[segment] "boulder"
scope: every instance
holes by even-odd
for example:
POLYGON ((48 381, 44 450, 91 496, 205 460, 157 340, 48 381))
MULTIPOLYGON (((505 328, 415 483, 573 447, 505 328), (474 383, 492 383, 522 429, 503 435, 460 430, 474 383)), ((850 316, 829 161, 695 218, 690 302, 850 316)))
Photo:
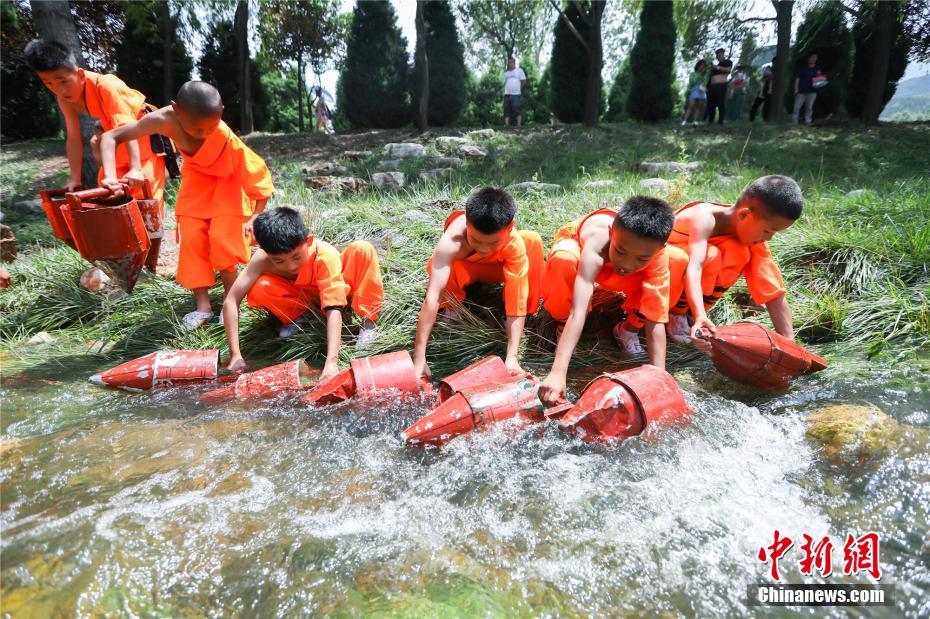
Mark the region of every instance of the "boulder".
POLYGON ((495 130, 490 128, 485 129, 474 130, 466 133, 466 137, 467 136, 474 139, 488 139, 493 138, 495 134, 495 130))
POLYGON ((473 159, 480 159, 485 157, 489 154, 486 148, 473 144, 468 143, 460 146, 457 151, 457 155, 473 159))
POLYGON ((666 193, 670 188, 670 184, 667 180, 659 178, 648 178, 640 181, 639 188, 644 191, 654 193, 666 193))
POLYGON ((358 192, 364 189, 367 185, 366 181, 356 177, 340 176, 315 176, 305 178, 305 182, 309 187, 322 190, 327 193, 358 192))
POLYGON ((366 159, 372 156, 372 151, 365 150, 357 151, 348 150, 343 152, 343 158, 353 161, 357 161, 361 160, 366 159))
POLYGON ((401 159, 387 159, 378 161, 377 167, 382 170, 387 171, 393 170, 404 165, 404 161, 401 159))
POLYGON ((459 148, 470 143, 468 139, 463 137, 449 136, 442 136, 435 139, 436 148, 443 152, 454 152, 459 148))
POLYGON ((657 175, 661 173, 669 173, 674 174, 694 170, 700 166, 702 162, 655 162, 645 161, 639 164, 640 171, 646 174, 653 175, 657 175))
POLYGON ((419 210, 412 209, 407 211, 402 216, 407 220, 412 223, 416 223, 431 224, 433 219, 427 214, 419 210))
POLYGON ((612 187, 617 183, 613 180, 592 180, 581 184, 580 187, 582 189, 591 190, 612 187))
POLYGON ((35 198, 33 199, 23 200, 12 203, 11 207, 13 210, 25 213, 43 213, 42 203, 41 198, 35 198))
POLYGON ((348 174, 348 169, 343 165, 333 162, 318 162, 302 168, 302 173, 306 176, 344 176, 348 174))
POLYGON ((50 334, 44 331, 41 331, 32 336, 27 342, 28 345, 39 345, 51 343, 54 339, 50 334))
POLYGON ((431 159, 431 161, 436 167, 449 168, 458 168, 464 165, 464 162, 461 158, 453 156, 447 156, 445 157, 436 157, 431 159))
POLYGON ((557 184, 547 183, 543 183, 532 181, 525 181, 527 182, 516 183, 508 186, 506 190, 513 192, 513 191, 534 192, 556 192, 561 190, 561 186, 557 184))
POLYGON ((454 172, 453 168, 436 168, 434 169, 424 170, 419 173, 419 179, 423 182, 434 182, 440 180, 440 179, 449 175, 454 172))
POLYGON ((101 292, 105 290, 111 282, 111 278, 99 268, 93 267, 82 274, 79 281, 79 285, 84 289, 90 292, 101 292))
POLYGON ((420 144, 414 143, 390 143, 385 145, 384 150, 385 154, 389 157, 402 159, 409 158, 421 158, 426 156, 426 148, 420 144))
POLYGON ((405 175, 401 172, 392 171, 390 172, 379 172, 371 175, 372 185, 381 189, 398 189, 403 187, 405 183, 405 175))
POLYGON ((887 449, 894 447, 903 431, 898 423, 875 405, 868 403, 842 403, 827 405, 818 409, 804 420, 808 427, 805 434, 808 439, 821 444, 827 457, 842 459, 850 458, 857 459, 875 457, 887 449))

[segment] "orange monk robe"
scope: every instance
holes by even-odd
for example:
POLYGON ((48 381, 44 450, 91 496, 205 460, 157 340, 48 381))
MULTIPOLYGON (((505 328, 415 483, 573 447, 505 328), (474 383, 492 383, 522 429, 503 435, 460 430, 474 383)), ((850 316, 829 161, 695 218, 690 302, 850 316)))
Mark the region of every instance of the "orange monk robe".
MULTIPOLYGON (((743 244, 737 237, 730 235, 720 235, 709 238, 706 256, 702 271, 701 283, 704 307, 707 312, 743 274, 750 293, 755 303, 762 305, 784 294, 786 290, 781 273, 773 258, 767 242, 750 245, 743 244)), ((690 222, 677 217, 669 243, 685 251, 689 252, 690 222)), ((678 301, 673 303, 672 312, 683 314, 690 310, 684 294, 674 297, 678 301)), ((678 215, 687 209, 703 202, 692 202, 678 211, 678 215)))
POLYGON ((215 283, 215 271, 227 271, 235 269, 237 264, 248 262, 250 251, 243 229, 253 212, 254 202, 271 197, 273 186, 271 175, 264 161, 243 143, 223 121, 219 126, 207 137, 198 151, 192 154, 183 153, 184 159, 182 179, 175 207, 180 245, 177 279, 178 283, 189 289, 209 287, 215 283))
POLYGON ((384 293, 378 256, 372 243, 361 241, 351 243, 341 254, 331 245, 310 236, 307 245, 308 260, 293 281, 271 273, 261 275, 247 294, 248 307, 267 309, 284 323, 292 322, 312 306, 324 309, 345 307, 349 297, 356 313, 366 319, 376 321, 384 300, 384 293))
MULTIPOLYGON (((622 308, 627 314, 627 322, 634 328, 641 328, 646 320, 656 323, 667 323, 671 294, 681 294, 681 286, 672 287, 672 272, 680 283, 688 262, 687 255, 675 247, 666 246, 639 271, 629 274, 617 274, 608 261, 595 278, 596 288, 622 293, 626 296, 622 308)), ((571 310, 575 281, 580 264, 583 246, 581 231, 588 219, 597 215, 616 217, 618 211, 604 207, 564 226, 555 233, 553 248, 548 255, 543 287, 543 304, 552 317, 561 323, 567 320, 571 310)))
MULTIPOLYGON (((465 287, 477 283, 502 283, 506 316, 520 317, 537 312, 541 296, 542 278, 544 270, 544 253, 542 240, 538 233, 527 230, 516 231, 511 223, 508 242, 498 251, 484 257, 474 254, 463 259, 453 261, 450 274, 441 303, 444 308, 450 298, 462 303, 466 296, 465 287)), ((446 219, 444 230, 458 218, 465 216, 465 210, 457 210, 446 219)), ((431 273, 432 259, 427 263, 427 271, 431 273)))
MULTIPOLYGON (((140 92, 130 88, 114 74, 99 74, 85 70, 84 100, 89 115, 99 120, 105 132, 139 120, 146 112, 145 96, 140 92)), ((150 138, 146 136, 137 140, 140 152, 140 159, 144 176, 152 185, 153 197, 158 200, 162 200, 165 186, 165 166, 163 157, 152 152, 150 138)), ((122 178, 130 169, 129 156, 125 144, 119 144, 116 153, 116 168, 118 178, 122 178)), ((140 188, 135 188, 130 192, 134 197, 142 198, 143 194, 140 188)), ((103 179, 103 167, 99 172, 99 180, 103 179)))

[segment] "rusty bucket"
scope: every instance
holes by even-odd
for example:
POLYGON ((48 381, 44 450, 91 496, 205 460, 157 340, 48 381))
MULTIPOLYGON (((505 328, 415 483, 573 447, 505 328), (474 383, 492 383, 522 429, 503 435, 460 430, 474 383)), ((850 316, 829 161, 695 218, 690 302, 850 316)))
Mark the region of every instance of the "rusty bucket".
POLYGON ((234 384, 205 393, 201 398, 205 402, 215 403, 235 399, 241 401, 256 401, 270 398, 285 393, 296 393, 310 389, 317 384, 320 372, 309 367, 304 360, 296 360, 279 364, 252 372, 241 374, 236 380, 234 384))
POLYGON ((61 207, 61 212, 68 226, 79 254, 87 260, 108 272, 128 293, 135 285, 151 245, 138 206, 135 201, 127 197, 115 197, 107 187, 66 194, 67 204, 61 207))
POLYGON ((512 377, 510 371, 506 368, 504 363, 499 356, 492 355, 472 364, 442 380, 439 386, 439 403, 443 402, 450 398, 458 391, 479 385, 492 384, 509 381, 512 377))
POLYGON ((75 249, 75 243, 70 231, 67 223, 61 211, 61 207, 66 203, 65 195, 68 191, 64 188, 45 189, 39 192, 42 207, 46 215, 55 237, 75 249))
POLYGON ((559 421, 561 427, 589 442, 609 442, 641 434, 648 426, 657 423, 668 423, 683 417, 691 412, 675 379, 665 371, 649 364, 610 374, 605 374, 595 379, 586 387, 574 407, 563 415, 559 421))
POLYGON ((135 201, 138 207, 150 244, 150 248, 145 260, 145 268, 150 272, 155 274, 161 246, 164 235, 164 205, 163 201, 153 198, 150 181, 145 180, 142 190, 144 198, 136 198, 135 201))
POLYGON ((215 349, 200 350, 159 351, 122 364, 90 377, 90 382, 102 386, 116 387, 131 392, 136 392, 199 381, 212 380, 217 378, 218 373, 219 351, 215 349))
POLYGON ((404 394, 421 395, 421 384, 416 375, 411 357, 406 350, 391 353, 356 359, 350 361, 350 368, 319 384, 306 395, 302 401, 309 404, 326 405, 337 403, 355 397, 371 397, 389 391, 396 391, 404 394))
POLYGON ((741 322, 717 327, 715 334, 703 329, 697 336, 710 342, 712 348, 711 355, 715 367, 724 375, 734 380, 757 388, 778 390, 787 388, 793 379, 805 374, 823 370, 828 366, 827 361, 784 337, 759 324, 750 322, 741 322))

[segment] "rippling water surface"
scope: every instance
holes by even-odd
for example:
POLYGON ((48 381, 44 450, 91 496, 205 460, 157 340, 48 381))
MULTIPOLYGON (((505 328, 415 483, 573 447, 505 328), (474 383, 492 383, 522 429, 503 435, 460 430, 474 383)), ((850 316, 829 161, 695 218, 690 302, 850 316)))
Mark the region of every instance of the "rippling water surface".
MULTIPOLYGON (((5 372, 2 394, 2 606, 12 616, 128 614, 165 615, 397 614, 402 615, 748 615, 745 585, 768 580, 768 567, 755 558, 760 546, 771 544, 774 528, 794 538, 879 531, 884 584, 895 584, 895 608, 869 609, 869 616, 930 616, 930 382, 918 372, 906 368, 873 370, 836 363, 830 370, 798 382, 791 392, 768 397, 731 385, 701 361, 676 373, 696 411, 689 425, 661 430, 611 448, 587 445, 546 424, 523 429, 505 426, 428 451, 404 447, 398 433, 426 410, 392 400, 309 411, 285 401, 204 408, 190 389, 137 395, 102 390, 83 381, 90 367, 67 367, 28 373, 5 372), (891 417, 894 431, 880 449, 831 451, 805 437, 805 417, 822 405, 842 402, 875 404, 891 417)), ((795 554, 780 563, 787 582, 818 582, 800 575, 795 554)), ((828 582, 869 582, 834 575, 828 582)), ((789 615, 788 609, 766 609, 769 615, 789 615)))

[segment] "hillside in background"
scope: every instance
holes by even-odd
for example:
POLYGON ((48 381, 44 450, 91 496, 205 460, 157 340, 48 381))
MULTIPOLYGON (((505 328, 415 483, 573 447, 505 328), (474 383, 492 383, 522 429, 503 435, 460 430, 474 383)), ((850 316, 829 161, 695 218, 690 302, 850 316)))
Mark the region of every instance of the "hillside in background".
POLYGON ((899 82, 895 95, 885 107, 880 120, 904 122, 902 121, 930 120, 930 74, 899 82))

